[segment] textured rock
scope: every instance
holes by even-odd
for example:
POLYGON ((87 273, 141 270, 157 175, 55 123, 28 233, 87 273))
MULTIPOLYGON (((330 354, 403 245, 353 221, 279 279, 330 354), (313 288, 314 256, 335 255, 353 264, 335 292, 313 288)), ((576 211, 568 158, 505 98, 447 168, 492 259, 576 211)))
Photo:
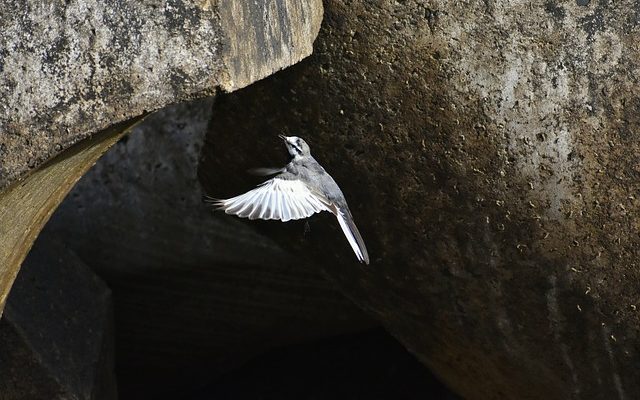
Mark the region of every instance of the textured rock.
POLYGON ((161 2, 107 1, 78 1, 48 2, 37 0, 11 0, 0 3, 0 124, 0 278, 0 315, 8 291, 23 258, 44 223, 71 186, 124 129, 142 115, 173 103, 211 94, 220 88, 229 91, 243 87, 309 55, 322 17, 322 1, 272 0, 264 2, 206 2, 183 0, 161 2), (28 175, 46 161, 86 138, 91 140, 48 164, 45 172, 40 171, 21 184, 9 184, 28 175))
POLYGON ((50 2, 39 0, 11 0, 0 3, 0 98, 5 99, 0 105, 0 189, 70 145, 114 124, 179 101, 214 93, 216 89, 234 90, 264 77, 309 55, 322 17, 321 1, 273 0, 262 2, 204 2, 184 0, 139 2, 129 1, 80 1, 50 2))
MULTIPOLYGON (((230 217, 213 213, 202 201, 202 192, 196 176, 198 157, 212 112, 213 99, 169 107, 149 117, 129 136, 114 146, 78 184, 53 216, 45 231, 65 239, 82 258, 103 277, 113 290, 114 296, 119 387, 123 398, 145 398, 162 395, 166 398, 182 398, 199 384, 261 352, 273 347, 358 330, 371 326, 372 322, 330 285, 318 270, 301 266, 281 247, 230 217)), ((297 235, 304 235, 302 226, 297 235)))
MULTIPOLYGON (((369 248, 373 264, 367 269, 358 264, 330 216, 316 216, 307 242, 299 244, 310 264, 313 256, 357 303, 380 319, 391 332, 466 399, 495 399, 640 398, 638 284, 640 280, 638 221, 640 103, 637 98, 640 53, 639 2, 538 2, 459 2, 437 1, 369 2, 336 0, 326 3, 325 22, 312 57, 299 66, 218 101, 200 170, 205 187, 221 196, 247 188, 253 183, 241 178, 242 168, 282 163, 285 152, 275 135, 281 131, 306 137, 315 156, 340 183, 369 248)), ((257 225, 280 243, 299 243, 292 228, 263 224, 257 225)))
POLYGON ((4 316, 0 323, 0 397, 4 400, 39 399, 117 399, 113 359, 113 327, 110 290, 82 262, 77 256, 50 237, 41 237, 28 257, 8 299, 4 316))

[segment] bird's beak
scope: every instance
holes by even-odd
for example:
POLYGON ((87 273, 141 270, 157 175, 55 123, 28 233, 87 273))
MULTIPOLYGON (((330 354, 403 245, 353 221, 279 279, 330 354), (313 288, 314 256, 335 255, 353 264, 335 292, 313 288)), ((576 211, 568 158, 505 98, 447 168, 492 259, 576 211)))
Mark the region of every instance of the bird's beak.
POLYGON ((287 137, 281 134, 279 135, 278 136, 278 137, 285 141, 287 141, 287 137))

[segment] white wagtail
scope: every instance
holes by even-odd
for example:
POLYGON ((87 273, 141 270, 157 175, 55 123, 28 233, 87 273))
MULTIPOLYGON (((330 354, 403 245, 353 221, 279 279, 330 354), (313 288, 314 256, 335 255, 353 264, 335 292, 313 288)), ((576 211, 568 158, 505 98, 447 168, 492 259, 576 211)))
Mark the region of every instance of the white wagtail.
POLYGON ((279 135, 284 141, 292 159, 284 168, 260 168, 251 171, 262 176, 277 175, 254 189, 235 197, 221 200, 209 199, 213 204, 227 213, 236 215, 243 218, 286 221, 306 218, 322 211, 329 211, 335 215, 347 239, 359 261, 369 264, 369 256, 362 238, 354 222, 343 193, 334 180, 312 156, 308 145, 303 139, 294 136, 290 137, 279 135))

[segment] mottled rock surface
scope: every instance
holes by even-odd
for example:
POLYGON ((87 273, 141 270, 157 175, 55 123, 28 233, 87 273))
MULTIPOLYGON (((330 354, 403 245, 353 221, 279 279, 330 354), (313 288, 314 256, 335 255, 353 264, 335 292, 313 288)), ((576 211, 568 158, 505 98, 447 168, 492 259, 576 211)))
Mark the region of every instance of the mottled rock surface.
MULTIPOLYGON (((374 323, 332 287, 319 270, 301 264, 288 253, 287 246, 280 246, 230 216, 214 213, 202 200, 202 192, 196 176, 199 155, 214 106, 213 98, 170 107, 150 116, 127 137, 114 146, 78 184, 53 216, 44 232, 63 238, 112 287, 115 313, 117 369, 121 398, 183 398, 200 384, 270 348, 360 330, 374 323)), ((304 230, 301 226, 297 234, 302 237, 304 230)))
POLYGON ((5 313, 0 323, 0 399, 5 400, 42 399, 63 400, 104 400, 118 398, 114 370, 113 324, 112 315, 111 292, 101 280, 71 251, 66 246, 50 236, 42 235, 27 258, 7 302, 5 313))
POLYGON ((11 0, 0 3, 0 85, 0 182, 0 190, 70 145, 114 124, 173 103, 214 93, 217 88, 236 90, 296 62, 309 55, 322 18, 321 1, 273 0, 262 2, 219 2, 183 0, 167 1, 77 1, 51 2, 39 0, 11 0))
POLYGON ((285 151, 275 135, 282 131, 307 138, 316 157, 342 186, 371 254, 372 266, 359 266, 332 218, 322 215, 311 219, 311 233, 302 244, 293 228, 262 224, 261 229, 279 242, 300 245, 300 262, 321 264, 350 297, 384 323, 387 328, 460 394, 469 399, 562 399, 573 398, 628 399, 640 397, 640 312, 638 308, 640 243, 638 214, 640 99, 639 2, 531 2, 509 1, 460 2, 438 1, 369 2, 332 0, 325 4, 325 20, 313 57, 292 69, 218 101, 200 169, 203 183, 222 196, 249 188, 254 182, 242 177, 243 168, 283 163, 285 151))

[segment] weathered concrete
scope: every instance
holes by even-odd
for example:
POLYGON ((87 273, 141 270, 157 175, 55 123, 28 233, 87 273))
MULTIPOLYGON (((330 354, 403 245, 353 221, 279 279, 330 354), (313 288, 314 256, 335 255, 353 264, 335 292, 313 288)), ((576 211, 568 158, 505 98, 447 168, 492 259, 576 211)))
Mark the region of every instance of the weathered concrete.
POLYGON ((129 124, 140 116, 172 103, 212 94, 219 88, 229 91, 243 87, 309 55, 322 18, 322 1, 272 0, 264 2, 220 2, 179 0, 163 2, 106 1, 76 1, 50 2, 39 0, 11 0, 0 2, 0 142, 0 299, 0 315, 8 291, 23 258, 44 223, 71 186, 95 161, 96 157, 115 140, 117 136, 98 134, 118 123, 129 124), (49 163, 45 172, 39 172, 17 185, 15 181, 26 177, 48 160, 88 137, 93 141, 73 150, 73 156, 66 155, 49 163), (64 166, 57 166, 58 160, 64 160, 64 166))
POLYGON ((111 293, 104 283, 72 252, 53 238, 41 236, 30 253, 8 299, 5 314, 0 323, 0 399, 6 400, 41 399, 112 400, 117 398, 116 382, 114 372, 114 353, 111 293))
MULTIPOLYGON (((304 260, 317 259, 350 297, 385 323, 387 328, 466 399, 640 398, 640 348, 638 198, 639 189, 640 67, 639 1, 592 1, 582 7, 573 2, 486 1, 482 2, 421 1, 373 2, 335 0, 326 3, 325 22, 313 57, 302 64, 238 93, 225 96, 217 105, 200 169, 205 186, 219 197, 249 188, 252 183, 242 177, 243 168, 282 163, 285 153, 275 135, 283 131, 309 139, 313 153, 342 186, 372 256, 371 268, 359 266, 332 218, 323 215, 312 220, 311 233, 304 242, 304 260)), ((300 241, 294 228, 275 224, 258 224, 270 236, 290 245, 300 241)))
POLYGON ((62 238, 93 268, 101 275, 113 290, 115 314, 119 387, 123 398, 182 398, 196 386, 270 348, 358 330, 371 326, 373 322, 333 288, 317 269, 301 267, 288 251, 233 218, 221 218, 202 202, 202 192, 196 175, 199 154, 212 112, 213 98, 169 107, 149 117, 135 128, 131 135, 114 146, 79 182, 52 217, 44 232, 62 238))

